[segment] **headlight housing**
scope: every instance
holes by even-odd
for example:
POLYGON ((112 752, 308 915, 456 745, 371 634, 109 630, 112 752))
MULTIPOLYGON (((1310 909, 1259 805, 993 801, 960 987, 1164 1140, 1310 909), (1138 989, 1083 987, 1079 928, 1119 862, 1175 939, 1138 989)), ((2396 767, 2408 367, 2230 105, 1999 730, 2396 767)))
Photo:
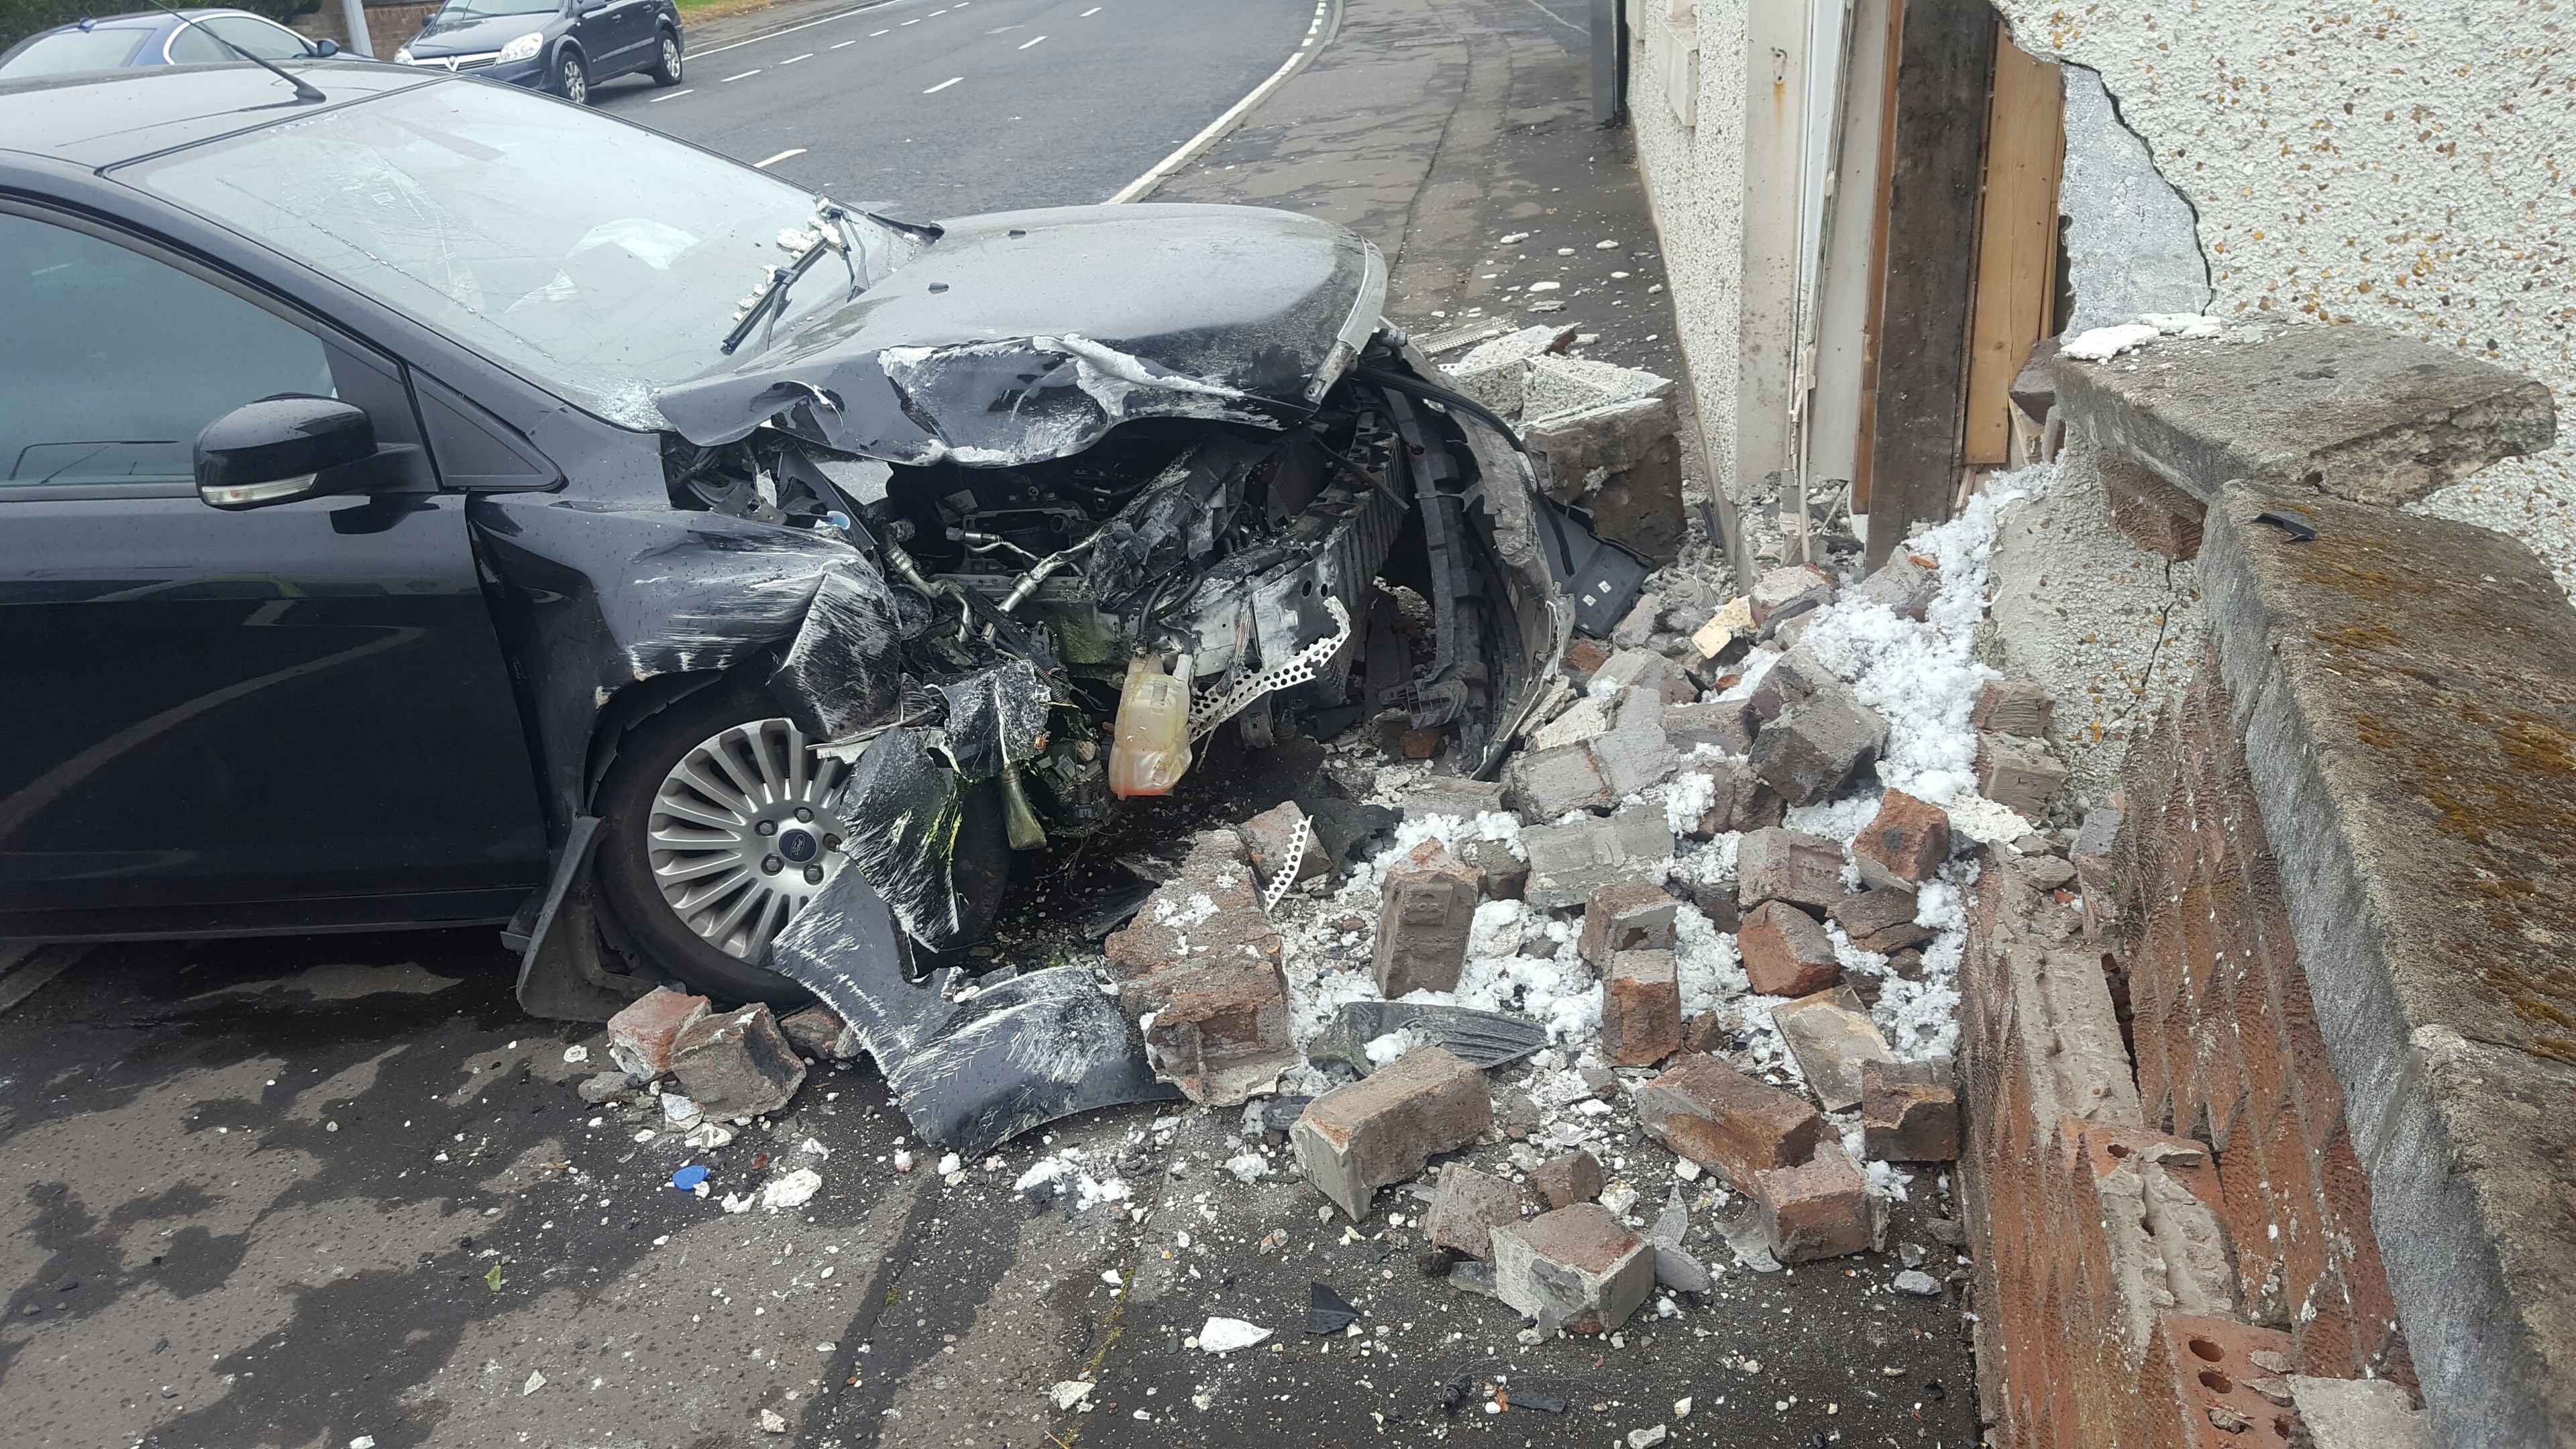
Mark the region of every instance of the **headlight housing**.
POLYGON ((542 32, 525 34, 511 41, 499 52, 498 63, 510 63, 534 58, 542 49, 545 39, 542 32))
POLYGON ((407 45, 398 49, 394 57, 396 63, 408 65, 413 63, 413 56, 407 45))

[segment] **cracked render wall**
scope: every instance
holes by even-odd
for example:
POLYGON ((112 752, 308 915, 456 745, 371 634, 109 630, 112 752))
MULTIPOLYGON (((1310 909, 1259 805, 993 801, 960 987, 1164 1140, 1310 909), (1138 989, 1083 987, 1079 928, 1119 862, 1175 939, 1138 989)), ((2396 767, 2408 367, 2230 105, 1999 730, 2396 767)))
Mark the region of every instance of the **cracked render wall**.
MULTIPOLYGON (((2145 140, 2158 167, 2197 211, 2199 241, 2210 265, 2215 316, 2367 323, 2493 361, 2542 380, 2562 402, 2576 382, 2576 289, 2566 283, 2576 216, 2569 138, 2576 135, 2576 4, 2568 0, 2436 0, 2366 5, 2316 0, 1998 0, 2023 50, 2097 71, 2125 124, 2145 140)), ((2429 498, 2426 511, 2507 531, 2531 544, 2568 588, 2576 588, 2576 444, 2505 463, 2429 498)))

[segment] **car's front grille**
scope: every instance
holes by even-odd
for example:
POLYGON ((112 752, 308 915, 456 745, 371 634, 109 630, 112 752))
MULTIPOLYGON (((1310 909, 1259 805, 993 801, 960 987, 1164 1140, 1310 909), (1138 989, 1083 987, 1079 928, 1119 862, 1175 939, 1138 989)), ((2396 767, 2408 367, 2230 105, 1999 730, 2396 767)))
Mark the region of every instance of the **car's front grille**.
POLYGON ((498 51, 466 55, 444 56, 413 56, 408 63, 416 67, 441 68, 451 71, 465 71, 483 68, 493 65, 498 59, 498 51))

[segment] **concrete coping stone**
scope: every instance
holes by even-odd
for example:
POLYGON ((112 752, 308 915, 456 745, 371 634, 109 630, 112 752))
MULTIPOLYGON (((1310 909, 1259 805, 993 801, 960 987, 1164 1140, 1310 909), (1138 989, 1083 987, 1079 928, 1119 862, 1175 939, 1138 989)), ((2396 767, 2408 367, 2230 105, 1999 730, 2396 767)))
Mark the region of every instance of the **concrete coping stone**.
POLYGON ((2224 483, 2238 479, 2381 504, 2415 501, 2502 458, 2540 452, 2556 438, 2549 388, 2534 379, 2450 349, 2358 325, 2285 326, 2214 340, 2163 339, 2103 362, 2057 361, 2058 401, 2070 424, 2103 448, 2133 457, 2203 503, 2214 501, 2224 483))
POLYGON ((2326 496, 2299 498, 2232 484, 2211 504, 2200 575, 2216 649, 2328 1056, 2345 1096, 2345 1119, 2371 1179, 2372 1224, 2440 1443, 2476 1446, 2565 1442, 2576 1421, 2576 1229, 2565 1212, 2576 1191, 2576 615, 2549 572, 2522 544, 2499 532, 2326 496), (2290 515, 2315 531, 2304 543, 2260 515, 2290 515))

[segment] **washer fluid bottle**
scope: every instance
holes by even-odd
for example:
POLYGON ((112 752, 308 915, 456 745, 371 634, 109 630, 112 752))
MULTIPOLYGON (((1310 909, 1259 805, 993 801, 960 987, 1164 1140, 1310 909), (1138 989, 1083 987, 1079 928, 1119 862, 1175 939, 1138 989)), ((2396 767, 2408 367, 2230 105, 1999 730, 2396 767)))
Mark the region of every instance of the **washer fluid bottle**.
POLYGON ((1119 797, 1156 796, 1168 793, 1188 769, 1192 759, 1189 737, 1190 700, 1187 680, 1165 672, 1160 656, 1148 654, 1132 661, 1123 687, 1109 766, 1110 790, 1119 797))

